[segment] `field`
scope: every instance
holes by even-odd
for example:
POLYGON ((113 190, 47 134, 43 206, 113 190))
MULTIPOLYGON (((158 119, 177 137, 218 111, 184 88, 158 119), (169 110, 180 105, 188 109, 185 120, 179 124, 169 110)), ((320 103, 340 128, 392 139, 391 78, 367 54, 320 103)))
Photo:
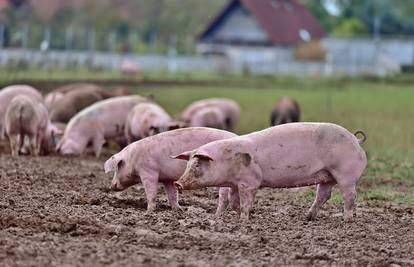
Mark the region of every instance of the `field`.
MULTIPOLYGON (((337 191, 321 212, 316 221, 307 222, 304 217, 314 197, 314 188, 279 190, 266 189, 259 191, 250 223, 240 223, 235 213, 229 210, 221 220, 213 218, 218 195, 213 188, 180 194, 180 203, 184 208, 184 212, 174 212, 169 209, 164 192, 160 187, 157 211, 153 213, 145 212, 146 202, 142 186, 137 186, 121 193, 113 193, 108 190, 111 177, 103 173, 102 163, 115 151, 107 149, 99 160, 87 155, 80 158, 65 158, 53 155, 36 159, 26 156, 15 159, 9 156, 7 144, 2 143, 0 158, 0 263, 4 266, 30 265, 43 266, 75 265, 80 266, 122 265, 169 266, 223 266, 292 265, 297 266, 318 265, 409 266, 414 266, 414 235, 413 231, 414 213, 414 88, 405 77, 388 80, 343 79, 339 80, 275 78, 264 77, 256 79, 233 77, 226 80, 222 77, 214 78, 219 83, 212 86, 202 80, 207 79, 213 84, 211 77, 188 77, 182 76, 173 81, 191 80, 194 84, 161 86, 139 83, 132 88, 140 95, 154 95, 156 100, 174 115, 194 100, 207 97, 231 97, 242 105, 242 117, 236 132, 242 134, 267 127, 272 104, 280 95, 292 95, 300 102, 304 121, 328 121, 340 124, 352 131, 362 129, 368 134, 368 141, 364 145, 370 161, 358 187, 358 201, 357 216, 354 222, 347 224, 342 221, 342 200, 337 191)), ((152 73, 148 79, 158 76, 152 73)))

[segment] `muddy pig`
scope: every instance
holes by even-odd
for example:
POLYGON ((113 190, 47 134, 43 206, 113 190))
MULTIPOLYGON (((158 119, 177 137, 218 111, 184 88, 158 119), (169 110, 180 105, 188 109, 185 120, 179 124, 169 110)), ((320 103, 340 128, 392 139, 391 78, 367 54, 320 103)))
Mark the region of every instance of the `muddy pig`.
POLYGON ((127 88, 121 87, 117 88, 112 91, 107 91, 95 84, 89 83, 70 83, 72 84, 67 84, 56 89, 51 92, 45 96, 45 104, 49 111, 50 111, 61 104, 59 102, 66 94, 73 93, 76 91, 85 92, 87 91, 91 93, 99 94, 102 99, 105 99, 118 96, 124 96, 132 94, 127 88))
POLYGON ((53 134, 59 134, 59 129, 50 123, 47 110, 43 103, 37 101, 25 95, 20 95, 13 98, 6 111, 5 124, 7 134, 9 138, 12 154, 13 156, 17 156, 24 143, 25 138, 27 135, 29 142, 29 150, 31 155, 38 156, 42 150, 49 150, 48 144, 53 138, 53 134))
POLYGON ((66 94, 56 102, 55 106, 51 109, 50 114, 51 121, 56 122, 66 123, 81 110, 103 99, 103 97, 99 93, 94 90, 84 89, 86 90, 78 90, 72 91, 66 94))
POLYGON ((186 165, 184 161, 178 161, 170 158, 170 155, 182 153, 184 151, 194 149, 210 142, 236 136, 235 134, 220 130, 210 128, 194 127, 174 130, 155 135, 130 144, 120 152, 114 155, 104 163, 104 168, 106 173, 111 172, 115 172, 111 186, 111 190, 120 191, 138 183, 142 183, 145 189, 148 203, 147 209, 151 211, 155 209, 156 205, 156 196, 159 182, 163 184, 169 200, 170 206, 175 209, 179 208, 176 189, 173 185, 173 181, 177 180, 183 173, 186 165))
MULTIPOLYGON (((180 189, 195 189, 213 186, 230 187, 233 195, 232 199, 240 202, 241 219, 247 220, 253 203, 256 191, 261 187, 288 188, 317 185, 317 191, 315 200, 308 214, 308 219, 314 219, 321 205, 330 198, 332 187, 337 183, 344 199, 344 218, 348 221, 353 217, 354 203, 356 196, 356 185, 364 170, 367 162, 365 152, 360 146, 366 139, 363 133, 364 138, 360 139, 342 127, 334 124, 326 123, 292 123, 273 127, 257 132, 242 136, 220 141, 213 142, 193 150, 180 154, 175 158, 187 160, 188 162, 185 172, 175 184, 180 189)), ((237 202, 232 206, 238 206, 237 202)))
POLYGON ((285 97, 281 97, 276 103, 272 111, 270 120, 271 126, 281 125, 282 124, 295 122, 299 122, 300 118, 300 108, 297 102, 292 97, 286 96, 285 97))
POLYGON ((33 100, 42 101, 42 95, 34 88, 30 86, 26 85, 11 85, 0 90, 0 140, 4 139, 5 135, 5 130, 4 123, 6 111, 8 107, 8 106, 14 97, 18 95, 26 95, 32 98, 33 100))
POLYGON ((124 136, 124 128, 127 115, 133 107, 139 103, 143 103, 149 101, 145 98, 140 96, 123 96, 112 98, 98 102, 81 111, 70 120, 65 130, 65 132, 61 140, 57 146, 57 151, 63 155, 77 155, 82 154, 89 145, 91 145, 96 156, 99 157, 103 145, 107 139, 113 139, 124 136))
POLYGON ((189 126, 192 127, 207 127, 219 129, 225 129, 226 127, 226 120, 225 116, 221 110, 219 108, 215 107, 207 107, 199 109, 195 112, 190 121, 189 126))
POLYGON ((163 108, 158 105, 154 103, 142 103, 135 106, 130 112, 126 120, 125 127, 125 136, 129 144, 140 139, 170 130, 176 129, 180 127, 178 122, 174 122, 170 116, 163 108))
POLYGON ((181 119, 188 124, 189 124, 192 118, 197 111, 203 108, 208 107, 215 107, 221 110, 225 117, 226 126, 225 129, 228 130, 233 130, 240 117, 240 107, 238 103, 233 100, 224 98, 213 98, 209 99, 205 99, 197 101, 188 106, 181 114, 181 119))

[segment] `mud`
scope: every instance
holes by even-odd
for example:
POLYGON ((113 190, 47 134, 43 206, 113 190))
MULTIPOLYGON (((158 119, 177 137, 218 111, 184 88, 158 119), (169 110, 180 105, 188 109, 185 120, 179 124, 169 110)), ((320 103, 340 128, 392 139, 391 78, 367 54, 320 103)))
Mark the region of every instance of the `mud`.
POLYGON ((115 193, 108 190, 112 177, 103 173, 103 162, 111 155, 107 152, 98 160, 92 157, 74 158, 65 158, 54 156, 35 158, 24 156, 17 159, 3 153, 0 158, 0 266, 7 266, 182 266, 246 266, 283 265, 306 266, 311 265, 332 266, 414 266, 414 207, 394 206, 378 202, 358 203, 357 217, 353 223, 344 223, 341 216, 341 205, 328 202, 320 212, 316 221, 309 222, 304 219, 310 204, 303 196, 306 190, 261 190, 258 194, 250 223, 240 223, 235 212, 227 212, 221 220, 216 220, 214 216, 218 194, 214 189, 186 192, 180 195, 180 203, 184 209, 181 213, 170 210, 164 191, 160 187, 156 213, 147 213, 144 191, 140 185, 121 193, 115 193))

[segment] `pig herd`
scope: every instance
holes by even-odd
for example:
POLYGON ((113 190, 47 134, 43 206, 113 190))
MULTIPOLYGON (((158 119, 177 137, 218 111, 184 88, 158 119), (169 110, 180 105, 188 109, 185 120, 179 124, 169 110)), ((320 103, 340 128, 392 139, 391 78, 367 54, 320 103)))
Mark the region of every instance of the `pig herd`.
POLYGON ((107 92, 95 84, 68 84, 51 92, 44 97, 33 87, 26 85, 12 85, 0 90, 0 139, 8 138, 12 155, 17 156, 22 153, 29 153, 35 156, 55 151, 62 155, 81 155, 90 150, 99 158, 103 147, 109 140, 113 140, 123 149, 108 159, 104 165, 105 173, 114 172, 111 189, 115 191, 124 190, 133 185, 141 183, 145 190, 148 212, 156 209, 156 199, 159 183, 163 185, 172 209, 179 209, 178 192, 182 190, 191 190, 209 187, 218 187, 219 197, 216 215, 220 216, 229 205, 240 214, 241 220, 248 220, 257 190, 263 187, 287 188, 317 185, 316 198, 307 215, 308 220, 314 220, 319 209, 330 197, 333 186, 338 185, 344 200, 344 218, 347 222, 353 218, 357 183, 365 169, 367 161, 365 153, 361 146, 367 137, 361 130, 353 134, 341 126, 329 123, 299 123, 300 111, 298 103, 291 97, 279 98, 271 112, 270 123, 272 127, 242 136, 232 133, 240 117, 240 105, 231 99, 215 98, 200 100, 189 105, 178 118, 173 118, 151 98, 134 95, 122 88, 107 92))

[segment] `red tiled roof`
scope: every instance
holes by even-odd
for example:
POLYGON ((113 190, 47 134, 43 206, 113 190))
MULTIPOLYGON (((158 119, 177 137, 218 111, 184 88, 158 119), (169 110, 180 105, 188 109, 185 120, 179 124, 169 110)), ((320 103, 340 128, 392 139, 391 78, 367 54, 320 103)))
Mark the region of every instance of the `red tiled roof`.
POLYGON ((306 7, 297 0, 231 0, 229 4, 224 9, 209 25, 201 36, 210 31, 210 27, 215 27, 217 22, 223 19, 223 16, 227 15, 229 10, 228 9, 234 6, 235 1, 239 1, 251 14, 266 33, 273 44, 291 45, 299 43, 303 41, 299 34, 300 30, 302 29, 307 31, 312 39, 320 39, 326 35, 326 33, 316 18, 310 13, 306 7))

